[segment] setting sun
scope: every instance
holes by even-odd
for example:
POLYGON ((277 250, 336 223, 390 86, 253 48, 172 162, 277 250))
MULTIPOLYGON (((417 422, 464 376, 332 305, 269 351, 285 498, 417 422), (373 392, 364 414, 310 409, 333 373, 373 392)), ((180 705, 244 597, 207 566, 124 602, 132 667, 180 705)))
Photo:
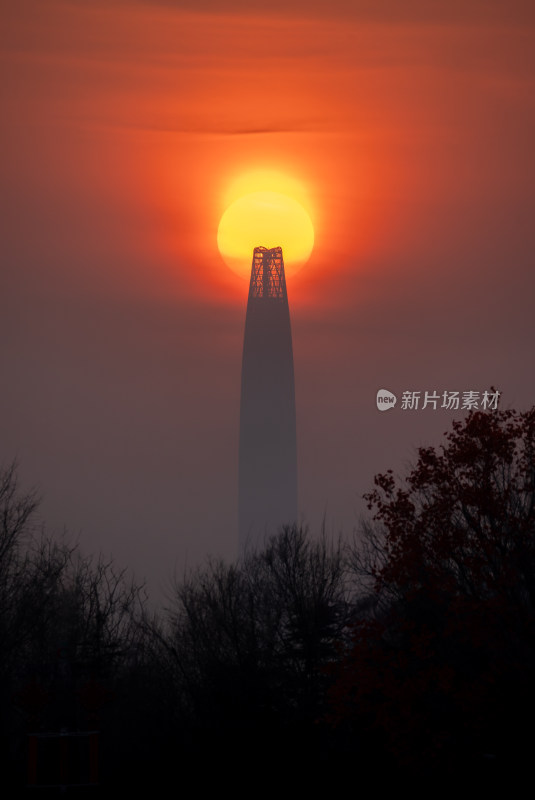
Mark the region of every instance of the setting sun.
POLYGON ((314 228, 307 210, 293 196, 277 191, 266 190, 249 192, 231 201, 220 219, 217 237, 218 248, 226 264, 239 275, 248 278, 250 273, 252 252, 255 246, 264 246, 268 248, 282 246, 284 255, 286 273, 290 275, 299 270, 309 258, 314 245, 314 228))

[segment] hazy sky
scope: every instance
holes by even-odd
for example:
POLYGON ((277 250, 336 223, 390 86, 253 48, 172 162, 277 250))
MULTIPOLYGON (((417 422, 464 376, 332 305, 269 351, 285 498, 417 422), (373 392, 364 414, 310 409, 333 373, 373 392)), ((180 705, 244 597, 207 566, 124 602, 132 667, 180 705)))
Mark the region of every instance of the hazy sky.
POLYGON ((160 589, 172 572, 197 563, 209 552, 232 558, 237 548, 237 468, 240 372, 247 284, 226 267, 217 251, 216 234, 230 184, 247 171, 271 168, 300 181, 307 191, 317 238, 311 261, 288 284, 293 330, 297 404, 300 509, 315 529, 325 513, 328 529, 350 534, 364 508, 361 498, 379 470, 404 471, 419 445, 436 442, 458 414, 442 409, 376 411, 376 391, 482 391, 494 385, 502 391, 502 405, 526 410, 535 400, 533 361, 535 205, 535 15, 532 2, 355 0, 269 2, 162 2, 134 0, 1 0, 1 239, 2 243, 0 461, 19 460, 25 486, 38 485, 44 498, 41 513, 50 529, 70 529, 86 552, 102 549, 160 589))

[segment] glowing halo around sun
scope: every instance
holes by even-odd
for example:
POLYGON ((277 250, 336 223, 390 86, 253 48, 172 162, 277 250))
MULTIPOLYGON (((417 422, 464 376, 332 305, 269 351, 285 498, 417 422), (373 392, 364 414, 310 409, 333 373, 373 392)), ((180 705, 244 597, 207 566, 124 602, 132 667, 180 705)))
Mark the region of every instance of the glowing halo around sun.
POLYGON ((246 278, 250 276, 252 256, 254 247, 259 246, 271 247, 282 246, 286 275, 291 275, 298 271, 310 257, 314 244, 314 228, 308 213, 300 202, 289 195, 274 191, 254 191, 240 196, 228 205, 220 220, 217 237, 218 248, 226 264, 239 275, 246 278))

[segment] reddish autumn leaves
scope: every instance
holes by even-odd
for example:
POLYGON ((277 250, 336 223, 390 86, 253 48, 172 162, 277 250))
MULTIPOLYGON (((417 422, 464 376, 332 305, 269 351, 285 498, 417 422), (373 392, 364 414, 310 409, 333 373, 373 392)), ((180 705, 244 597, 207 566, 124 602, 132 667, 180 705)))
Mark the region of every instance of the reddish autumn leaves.
POLYGON ((535 661, 534 610, 535 588, 535 409, 523 414, 510 411, 477 412, 454 424, 441 449, 421 448, 417 463, 404 482, 398 482, 391 471, 376 477, 374 490, 366 497, 375 522, 356 554, 357 567, 373 577, 374 611, 355 624, 352 644, 341 665, 331 695, 336 722, 347 721, 379 737, 382 746, 400 765, 421 766, 445 765, 467 759, 474 763, 487 752, 505 760, 512 747, 519 748, 520 715, 534 711, 535 697, 531 687, 535 661))
POLYGON ((505 594, 522 602, 533 595, 535 588, 531 567, 534 552, 535 486, 535 414, 534 410, 524 415, 510 411, 473 413, 465 422, 454 423, 452 432, 446 435, 446 444, 438 451, 431 447, 420 449, 418 462, 402 487, 397 486, 391 472, 375 478, 376 489, 367 496, 369 507, 375 509, 374 519, 384 526, 387 562, 376 574, 377 586, 397 593, 417 590, 424 583, 442 586, 451 593, 482 599, 505 594))

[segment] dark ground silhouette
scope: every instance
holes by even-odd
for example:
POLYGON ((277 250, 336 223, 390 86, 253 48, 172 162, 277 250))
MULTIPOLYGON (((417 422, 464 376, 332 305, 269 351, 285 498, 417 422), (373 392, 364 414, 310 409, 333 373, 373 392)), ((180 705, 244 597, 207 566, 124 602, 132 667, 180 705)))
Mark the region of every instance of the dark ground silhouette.
MULTIPOLYGON (((77 547, 34 528, 37 497, 19 490, 15 465, 2 471, 0 478, 0 755, 4 786, 15 796, 29 784, 99 783, 70 791, 75 794, 104 794, 127 790, 199 784, 268 785, 284 779, 289 787, 334 789, 352 784, 388 788, 425 785, 427 779, 486 786, 512 782, 528 772, 533 742, 535 643, 535 409, 524 415, 509 411, 477 412, 456 424, 440 449, 421 448, 417 463, 402 483, 391 472, 378 476, 368 499, 372 517, 350 542, 332 541, 291 525, 233 565, 212 559, 176 583, 169 607, 151 615, 143 588, 103 558, 82 557, 77 547)), ((41 797, 58 793, 40 788, 41 797)))

